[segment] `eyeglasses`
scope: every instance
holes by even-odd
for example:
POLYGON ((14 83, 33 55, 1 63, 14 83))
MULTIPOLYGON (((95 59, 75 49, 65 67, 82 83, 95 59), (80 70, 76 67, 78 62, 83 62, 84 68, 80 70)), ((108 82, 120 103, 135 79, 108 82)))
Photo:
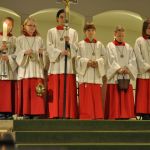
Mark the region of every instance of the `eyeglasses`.
POLYGON ((63 16, 59 16, 59 18, 64 19, 62 18, 66 18, 63 16))
POLYGON ((34 25, 25 25, 31 27, 37 27, 34 25))

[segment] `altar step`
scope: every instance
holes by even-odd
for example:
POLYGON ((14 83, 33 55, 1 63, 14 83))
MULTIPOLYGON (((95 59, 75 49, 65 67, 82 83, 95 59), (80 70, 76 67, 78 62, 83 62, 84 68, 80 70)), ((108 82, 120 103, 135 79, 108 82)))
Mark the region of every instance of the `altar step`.
POLYGON ((122 131, 135 130, 150 130, 150 121, 142 120, 71 120, 59 119, 55 119, 51 120, 48 119, 44 120, 15 120, 13 124, 13 127, 14 131, 56 131, 69 131, 71 130, 76 131, 80 130, 91 131, 117 131, 124 130, 122 131))
POLYGON ((146 143, 150 143, 150 131, 40 131, 40 128, 39 131, 20 131, 15 132, 16 139, 17 143, 21 144, 25 143, 25 144, 29 143, 30 144, 36 144, 36 143, 40 144, 44 144, 51 143, 51 144, 56 143, 102 143, 106 142, 111 143, 109 142, 117 143, 121 143, 125 142, 130 143, 141 143, 139 142, 146 143))
POLYGON ((13 131, 15 136, 16 144, 18 150, 81 150, 121 150, 150 150, 150 121, 123 120, 121 121, 117 120, 111 121, 106 120, 102 121, 102 120, 97 121, 77 120, 17 120, 19 121, 14 121, 13 126, 13 131))
POLYGON ((82 143, 68 144, 59 144, 55 143, 57 144, 18 144, 18 149, 21 150, 149 150, 150 148, 150 144, 141 143, 139 144, 132 143, 134 144, 128 143, 120 143, 116 144, 112 143, 100 143, 102 144, 94 143, 89 143, 91 144, 86 143, 82 143))

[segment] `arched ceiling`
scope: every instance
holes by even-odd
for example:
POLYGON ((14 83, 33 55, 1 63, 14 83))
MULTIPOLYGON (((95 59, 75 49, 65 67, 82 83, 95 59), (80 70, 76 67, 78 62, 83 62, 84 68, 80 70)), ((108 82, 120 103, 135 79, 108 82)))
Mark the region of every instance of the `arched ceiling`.
POLYGON ((128 42, 133 46, 136 38, 141 35, 141 30, 143 22, 143 18, 138 14, 130 11, 124 10, 110 10, 112 11, 107 11, 93 16, 93 21, 97 29, 97 32, 100 34, 97 34, 98 39, 101 39, 102 42, 106 44, 110 41, 113 40, 114 32, 115 27, 118 25, 122 25, 125 29, 126 36, 125 39, 128 42))
MULTIPOLYGON (((47 9, 39 11, 29 16, 32 17, 36 20, 38 27, 39 31, 42 31, 41 34, 43 38, 45 38, 48 30, 49 29, 55 26, 56 26, 57 22, 56 24, 56 14, 58 10, 57 8, 53 8, 51 9, 47 9)), ((70 16, 70 18, 69 25, 73 28, 77 30, 78 30, 79 33, 82 33, 82 30, 85 20, 84 16, 81 15, 73 11, 71 11, 70 16)))
MULTIPOLYGON (((82 36, 83 34, 82 30, 85 17, 85 21, 93 21, 97 27, 99 33, 98 37, 104 41, 111 40, 112 34, 114 27, 118 24, 122 24, 128 30, 130 30, 130 34, 128 35, 130 43, 134 43, 134 39, 140 34, 142 25, 143 19, 150 17, 149 10, 150 0, 94 0, 78 0, 78 4, 74 5, 71 5, 71 17, 70 22, 72 27, 78 30, 79 35, 82 36)), ((63 4, 56 3, 56 0, 0 0, 0 20, 5 17, 9 15, 13 14, 13 18, 15 19, 20 16, 22 21, 27 17, 31 15, 37 20, 41 29, 44 38, 45 37, 47 30, 51 26, 55 25, 55 19, 56 11, 60 8, 64 7, 63 4)), ((15 28, 20 29, 16 25, 15 28)), ((19 23, 16 24, 20 25, 19 23)))
MULTIPOLYGON (((30 15, 30 16, 35 18, 36 20, 43 21, 49 21, 56 22, 56 14, 58 10, 57 8, 51 8, 53 9, 49 9, 41 10, 35 13, 30 15)), ((78 13, 71 11, 70 16, 70 22, 71 24, 75 23, 78 24, 76 23, 80 24, 84 23, 84 16, 83 16, 78 13)))
POLYGON ((111 10, 113 11, 109 11, 101 13, 93 17, 93 22, 98 26, 113 27, 113 28, 117 25, 121 25, 125 27, 126 29, 134 31, 139 31, 139 28, 140 30, 143 22, 143 21, 142 17, 140 15, 133 12, 122 10, 111 10))
POLYGON ((4 17, 9 14, 10 16, 14 16, 15 17, 20 18, 20 17, 17 13, 12 10, 6 8, 0 7, 1 14, 0 12, 1 17, 4 17))
POLYGON ((2 23, 4 19, 4 18, 9 16, 13 18, 14 20, 14 28, 13 32, 17 34, 15 35, 19 35, 20 34, 20 30, 21 18, 17 13, 11 10, 4 8, 0 7, 0 31, 2 31, 2 23))
MULTIPOLYGON (((134 12, 141 15, 143 19, 149 17, 149 12, 150 0, 78 0, 78 4, 76 5, 72 5, 71 8, 74 12, 77 12, 82 15, 88 18, 90 18, 90 17, 103 12, 111 10, 126 10, 134 12)), ((14 11, 18 14, 23 17, 25 17, 41 10, 53 8, 60 8, 64 6, 61 4, 56 3, 56 0, 13 0, 0 0, 0 6, 3 7, 10 9, 14 11)))

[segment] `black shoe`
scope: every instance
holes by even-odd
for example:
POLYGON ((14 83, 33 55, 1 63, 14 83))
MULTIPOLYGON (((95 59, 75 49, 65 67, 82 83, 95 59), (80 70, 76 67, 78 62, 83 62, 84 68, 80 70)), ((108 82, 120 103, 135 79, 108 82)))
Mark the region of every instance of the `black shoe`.
POLYGON ((6 119, 5 114, 0 114, 0 120, 5 120, 6 119))
POLYGON ((144 114, 146 115, 142 115, 142 120, 150 120, 150 115, 148 114, 144 114))
POLYGON ((8 120, 12 120, 13 119, 12 114, 8 113, 9 114, 5 114, 5 118, 8 120))
POLYGON ((32 116, 28 115, 25 115, 24 114, 23 119, 32 119, 32 116))
POLYGON ((40 115, 36 115, 31 117, 34 119, 45 119, 45 116, 40 115))
POLYGON ((129 120, 129 118, 117 118, 114 120, 129 120))

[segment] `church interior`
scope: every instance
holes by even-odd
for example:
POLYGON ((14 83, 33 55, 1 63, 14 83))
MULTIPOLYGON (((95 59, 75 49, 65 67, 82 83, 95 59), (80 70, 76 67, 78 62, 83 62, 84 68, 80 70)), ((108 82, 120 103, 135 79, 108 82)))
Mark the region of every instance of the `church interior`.
MULTIPOLYGON (((127 120, 95 120, 63 119, 36 119, 30 120, 26 119, 8 120, 0 120, 0 150, 5 150, 79 150, 150 150, 150 120, 140 120, 138 117, 127 120), (9 147, 3 148, 3 145, 7 145, 9 147)), ((117 24, 125 27, 125 40, 134 48, 135 41, 142 33, 142 25, 144 20, 150 17, 150 13, 149 8, 150 4, 149 0, 109 0, 78 0, 77 4, 70 4, 70 11, 69 26, 73 28, 78 32, 79 40, 80 41, 85 38, 83 31, 84 24, 87 22, 92 22, 96 27, 96 38, 106 46, 109 41, 113 41, 114 37, 114 30, 117 24)), ((7 15, 14 19, 14 26, 13 33, 17 38, 21 33, 22 24, 27 17, 33 17, 36 21, 38 30, 46 45, 47 33, 48 30, 56 26, 56 14, 59 8, 64 8, 63 3, 58 3, 57 0, 0 0, 0 31, 4 30, 2 22, 7 15)), ((134 94, 136 89, 136 81, 133 84, 134 94)), ((105 95, 106 87, 103 87, 103 95, 105 95)))

